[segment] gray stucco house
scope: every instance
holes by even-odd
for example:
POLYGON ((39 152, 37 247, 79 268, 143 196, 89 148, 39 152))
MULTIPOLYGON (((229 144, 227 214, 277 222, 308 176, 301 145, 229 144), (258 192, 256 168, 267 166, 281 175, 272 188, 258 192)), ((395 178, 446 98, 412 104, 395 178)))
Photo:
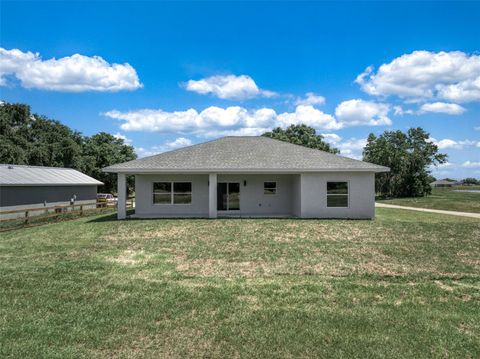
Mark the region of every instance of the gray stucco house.
POLYGON ((389 171, 389 168, 265 137, 248 136, 244 137, 228 137, 107 167, 103 171, 118 173, 118 219, 125 219, 126 175, 135 175, 135 217, 144 218, 167 217, 214 217, 221 216, 325 218, 359 218, 366 219, 374 217, 374 179, 375 173, 389 171))
POLYGON ((97 186, 104 184, 74 169, 32 166, 0 164, 0 211, 14 210, 28 208, 37 208, 61 205, 69 205, 72 199, 77 204, 90 203, 96 200, 97 186))

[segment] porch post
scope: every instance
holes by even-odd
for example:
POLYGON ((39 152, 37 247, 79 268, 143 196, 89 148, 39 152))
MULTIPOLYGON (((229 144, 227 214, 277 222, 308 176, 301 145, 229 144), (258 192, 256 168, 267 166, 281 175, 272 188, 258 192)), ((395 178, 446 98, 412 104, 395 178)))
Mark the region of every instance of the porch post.
POLYGON ((117 219, 125 219, 126 217, 126 175, 122 173, 118 173, 117 180, 117 195, 118 199, 117 204, 117 219))
POLYGON ((210 173, 209 176, 209 218, 217 218, 217 174, 215 173, 210 173))

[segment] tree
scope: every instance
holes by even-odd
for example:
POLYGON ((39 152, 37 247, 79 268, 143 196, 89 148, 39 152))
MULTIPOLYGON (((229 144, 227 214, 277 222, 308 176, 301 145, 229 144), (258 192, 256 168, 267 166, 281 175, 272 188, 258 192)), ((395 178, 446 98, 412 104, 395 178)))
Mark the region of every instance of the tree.
POLYGON ((478 180, 475 178, 466 178, 462 180, 462 183, 468 185, 475 185, 480 184, 480 180, 478 180))
POLYGON ((376 176, 376 191, 383 196, 390 197, 415 197, 424 196, 431 193, 430 179, 430 173, 429 168, 446 162, 447 155, 438 153, 438 148, 429 138, 429 134, 419 127, 409 129, 406 134, 400 131, 386 131, 378 137, 373 134, 368 135, 367 144, 363 152, 363 160, 369 162, 389 167, 391 172, 385 173, 381 173, 376 176))
POLYGON ((340 151, 324 141, 324 137, 316 132, 314 128, 302 124, 300 125, 291 125, 285 130, 279 127, 274 129, 270 132, 265 132, 262 136, 268 137, 291 143, 332 153, 336 154, 340 152, 340 151))
MULTIPOLYGON (((115 137, 110 134, 103 132, 99 133, 86 139, 83 146, 83 156, 85 173, 103 182, 102 192, 116 192, 117 175, 103 172, 101 169, 110 165, 128 161, 136 159, 136 155, 132 146, 124 144, 124 140, 115 137)), ((127 184, 130 191, 133 185, 130 177, 127 184)))
MULTIPOLYGON (((131 160, 136 158, 133 147, 126 145, 122 139, 118 139, 109 134, 103 132, 91 137, 82 136, 80 132, 75 131, 57 121, 40 115, 32 114, 28 105, 20 104, 0 103, 0 163, 57 167, 73 168, 85 173, 105 183, 102 191, 113 192, 116 186, 116 175, 103 173, 102 168, 114 164, 131 160)), ((131 186, 131 180, 127 183, 131 186)))
POLYGON ((23 104, 16 104, 0 103, 0 163, 17 164, 29 164, 28 152, 31 145, 29 140, 30 134, 30 128, 33 121, 30 115, 30 107, 23 104))
POLYGON ((29 105, 17 104, 1 103, 0 108, 0 163, 36 165, 56 167, 81 168, 82 162, 81 155, 83 138, 80 133, 73 131, 68 127, 57 121, 51 120, 43 116, 35 115, 31 114, 29 105))

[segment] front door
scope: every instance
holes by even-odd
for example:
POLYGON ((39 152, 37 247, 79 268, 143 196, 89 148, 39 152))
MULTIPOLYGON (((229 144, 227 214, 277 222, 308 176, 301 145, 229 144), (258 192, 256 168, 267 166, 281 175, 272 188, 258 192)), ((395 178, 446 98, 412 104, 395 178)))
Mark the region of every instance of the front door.
POLYGON ((217 210, 221 211, 230 210, 240 210, 240 183, 228 182, 230 183, 220 182, 217 185, 217 210))

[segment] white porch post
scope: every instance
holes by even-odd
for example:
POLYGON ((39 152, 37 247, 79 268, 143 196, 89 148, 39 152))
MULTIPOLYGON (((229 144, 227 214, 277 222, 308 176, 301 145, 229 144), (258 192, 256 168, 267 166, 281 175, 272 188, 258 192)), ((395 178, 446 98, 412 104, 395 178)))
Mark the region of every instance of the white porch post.
POLYGON ((209 218, 217 218, 217 174, 215 173, 210 173, 209 176, 209 218))
POLYGON ((126 175, 122 173, 118 173, 117 180, 117 195, 118 199, 117 206, 117 219, 125 219, 126 217, 126 175))

